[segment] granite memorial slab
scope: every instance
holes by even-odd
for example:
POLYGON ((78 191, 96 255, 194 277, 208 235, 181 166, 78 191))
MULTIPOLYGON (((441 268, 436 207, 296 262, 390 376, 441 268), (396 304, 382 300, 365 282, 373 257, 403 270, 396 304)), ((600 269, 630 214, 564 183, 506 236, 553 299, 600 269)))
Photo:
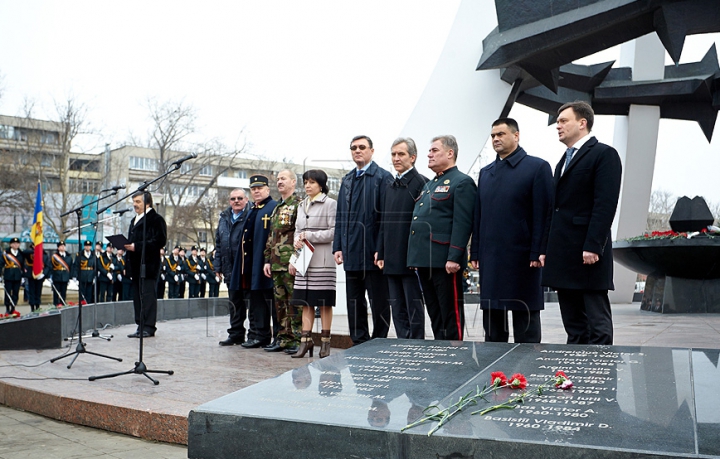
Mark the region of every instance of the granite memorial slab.
POLYGON ((213 401, 192 410, 189 415, 188 458, 247 458, 465 458, 496 457, 571 458, 584 457, 615 458, 720 457, 720 396, 716 390, 718 351, 643 347, 599 346, 575 346, 376 339, 213 401), (433 423, 402 429, 422 417, 426 406, 449 407, 461 397, 490 383, 490 372, 524 373, 531 389, 552 377, 558 369, 565 371, 575 386, 567 392, 551 388, 538 397, 531 395, 513 410, 502 409, 483 414, 471 413, 504 402, 518 391, 503 388, 461 412, 429 437, 433 423))

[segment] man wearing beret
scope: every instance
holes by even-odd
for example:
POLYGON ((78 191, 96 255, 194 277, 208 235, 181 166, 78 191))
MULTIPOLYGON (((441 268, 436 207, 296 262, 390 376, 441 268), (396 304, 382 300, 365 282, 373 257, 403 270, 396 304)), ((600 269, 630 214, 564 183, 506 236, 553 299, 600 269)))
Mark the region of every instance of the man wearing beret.
POLYGON ((270 194, 268 177, 260 175, 255 175, 250 177, 250 186, 253 205, 244 223, 241 242, 237 249, 230 282, 229 289, 236 292, 231 302, 242 317, 245 303, 249 306, 249 314, 250 324, 247 336, 248 340, 241 345, 246 348, 257 348, 269 345, 272 337, 270 326, 271 314, 274 309, 273 298, 273 280, 264 275, 264 252, 271 227, 271 215, 276 205, 270 194))
POLYGON ((453 135, 433 137, 428 156, 428 167, 437 175, 425 185, 421 197, 416 201, 411 224, 407 260, 408 267, 417 268, 424 294, 435 340, 463 340, 464 326, 463 272, 468 264, 467 247, 472 230, 473 216, 477 188, 472 178, 458 170, 456 165, 458 145, 453 135))

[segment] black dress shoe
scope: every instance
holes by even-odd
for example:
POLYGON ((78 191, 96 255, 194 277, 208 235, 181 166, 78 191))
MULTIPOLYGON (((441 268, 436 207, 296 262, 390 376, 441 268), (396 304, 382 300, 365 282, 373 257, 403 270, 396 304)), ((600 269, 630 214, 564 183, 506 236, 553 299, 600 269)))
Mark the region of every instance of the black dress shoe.
POLYGON ((153 337, 156 335, 153 333, 149 333, 151 332, 144 331, 143 334, 143 338, 153 337))
POLYGON ((284 349, 284 353, 290 355, 296 354, 298 351, 299 346, 295 345, 296 346, 287 347, 284 349))
POLYGON ((219 342, 220 347, 221 346, 226 346, 241 345, 244 341, 244 339, 236 339, 228 337, 227 339, 219 342))
POLYGON ((129 338, 139 338, 140 336, 140 332, 138 331, 135 332, 126 336, 129 338))
POLYGON ((264 350, 268 352, 281 352, 283 349, 279 344, 277 341, 273 341, 270 345, 263 347, 264 350))
POLYGON ((255 339, 251 339, 241 344, 242 347, 247 349, 254 348, 258 348, 263 347, 269 345, 269 341, 263 341, 255 339))

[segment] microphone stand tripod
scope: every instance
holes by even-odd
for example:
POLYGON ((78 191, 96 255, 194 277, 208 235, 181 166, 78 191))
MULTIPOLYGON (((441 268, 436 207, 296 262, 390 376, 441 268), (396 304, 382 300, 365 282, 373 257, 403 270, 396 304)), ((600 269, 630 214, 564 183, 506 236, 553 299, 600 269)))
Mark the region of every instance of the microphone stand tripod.
MULTIPOLYGON (((144 288, 146 282, 152 282, 156 286, 156 278, 147 279, 146 274, 146 255, 148 218, 147 213, 146 190, 152 184, 164 178, 173 172, 179 169, 183 161, 192 158, 187 156, 185 159, 177 161, 172 164, 170 169, 163 174, 148 182, 144 182, 134 191, 127 195, 132 195, 138 192, 142 192, 143 204, 143 218, 142 239, 140 277, 138 280, 138 289, 137 296, 139 300, 140 321, 138 330, 139 334, 139 356, 137 361, 132 369, 124 372, 88 377, 90 381, 101 379, 111 378, 119 376, 136 374, 145 376, 155 385, 159 385, 159 381, 151 377, 148 373, 174 375, 174 370, 150 370, 143 361, 144 325, 144 301, 147 293, 144 288)), ((118 203, 127 197, 126 196, 96 212, 100 213, 103 212, 108 208, 118 203)), ((156 292, 149 292, 154 295, 156 292)))
MULTIPOLYGON (((82 339, 82 310, 83 308, 82 301, 79 301, 78 310, 78 342, 75 351, 54 358, 49 361, 52 363, 70 356, 74 356, 67 368, 70 369, 80 354, 89 354, 122 362, 121 358, 114 357, 89 351, 87 351, 85 344, 82 339)), ((61 218, 74 212, 77 218, 77 230, 78 246, 80 246, 81 234, 81 221, 82 209, 98 202, 117 193, 116 189, 112 194, 99 198, 89 203, 80 206, 61 215, 61 218)), ((82 296, 82 292, 80 290, 80 296, 82 296)))

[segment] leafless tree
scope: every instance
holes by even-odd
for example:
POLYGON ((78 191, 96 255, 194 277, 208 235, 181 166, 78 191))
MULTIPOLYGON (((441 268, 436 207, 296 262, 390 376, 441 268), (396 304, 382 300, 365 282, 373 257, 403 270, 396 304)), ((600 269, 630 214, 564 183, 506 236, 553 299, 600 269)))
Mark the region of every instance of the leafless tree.
POLYGON ((221 209, 216 192, 217 180, 230 169, 238 156, 246 152, 246 143, 230 149, 217 139, 203 139, 196 126, 197 112, 193 106, 182 101, 161 101, 151 98, 146 101, 152 126, 146 138, 131 140, 135 145, 144 146, 151 149, 157 153, 158 171, 167 171, 171 166, 173 161, 188 153, 195 153, 197 157, 183 164, 179 174, 172 174, 157 186, 155 194, 160 196, 168 226, 168 240, 176 242, 191 240, 200 243, 199 236, 200 232, 204 232, 209 236, 214 234, 214 227, 218 222, 210 223, 210 214, 217 218, 221 209))
POLYGON ((646 231, 665 231, 670 229, 669 220, 673 210, 677 201, 677 197, 665 190, 659 189, 652 192, 650 199, 646 231))

